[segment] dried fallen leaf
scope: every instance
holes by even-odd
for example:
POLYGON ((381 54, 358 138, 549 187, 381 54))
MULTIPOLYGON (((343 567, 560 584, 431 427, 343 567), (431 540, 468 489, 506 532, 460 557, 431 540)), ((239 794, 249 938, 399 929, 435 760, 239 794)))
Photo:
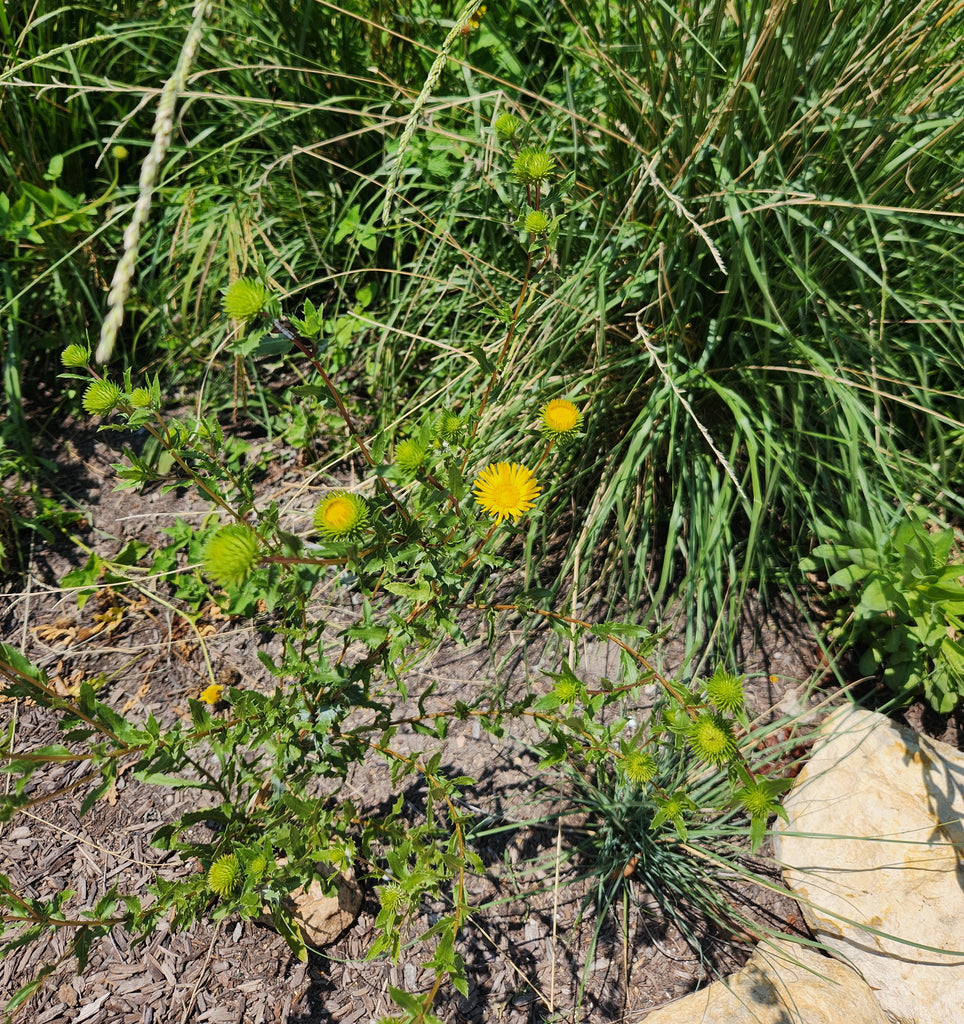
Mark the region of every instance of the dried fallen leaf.
POLYGON ((62 617, 54 622, 31 627, 31 631, 40 640, 48 644, 62 643, 66 645, 73 643, 77 635, 78 627, 74 619, 67 617, 62 617))

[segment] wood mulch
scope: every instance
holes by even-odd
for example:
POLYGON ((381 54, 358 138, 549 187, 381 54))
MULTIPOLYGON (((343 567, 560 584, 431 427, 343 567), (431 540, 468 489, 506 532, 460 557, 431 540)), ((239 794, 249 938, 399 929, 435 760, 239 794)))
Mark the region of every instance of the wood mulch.
MULTIPOLYGON (((730 936, 707 934, 704 958, 697 956, 641 889, 625 930, 615 918, 600 922, 584 903, 592 882, 578 881, 579 866, 561 856, 562 833, 524 825, 541 794, 539 778, 524 742, 481 734, 468 723, 445 741, 445 764, 479 781, 467 796, 478 820, 498 823, 476 842, 487 872, 470 883, 479 912, 465 926, 459 951, 467 963, 469 995, 442 987, 433 1012, 452 1022, 641 1021, 649 1011, 744 963, 749 951, 730 936)), ((230 919, 217 925, 202 921, 178 935, 164 925, 138 946, 118 928, 93 944, 87 969, 79 976, 68 959, 15 1018, 25 1024, 173 1024, 289 1024, 370 1022, 397 1011, 388 988, 427 991, 433 979, 419 943, 406 948, 399 964, 365 959, 379 906, 369 883, 359 920, 332 946, 299 963, 279 936, 263 925, 230 919)), ((195 696, 208 680, 200 640, 169 607, 147 595, 102 593, 80 610, 58 580, 87 556, 67 545, 35 550, 26 574, 3 585, 0 639, 22 650, 68 692, 81 679, 97 678, 114 706, 136 717, 153 713, 164 724, 187 714, 187 696, 195 696)), ((111 792, 80 819, 84 766, 65 763, 46 772, 32 793, 58 793, 0 826, 0 870, 23 897, 44 899, 66 888, 75 889, 67 914, 91 907, 111 887, 143 897, 155 871, 169 878, 197 869, 149 845, 155 829, 193 805, 195 793, 143 785, 122 774, 111 792)), ((209 510, 180 492, 113 492, 109 437, 78 435, 73 447, 59 454, 60 478, 86 515, 85 539, 94 549, 114 554, 132 537, 153 543, 162 527, 209 510)), ((788 703, 819 666, 818 645, 809 629, 789 613, 755 608, 747 622, 743 654, 756 711, 788 703)), ((244 685, 268 685, 255 653, 261 640, 251 627, 224 619, 212 608, 198 621, 215 670, 244 685)), ((438 700, 505 682, 485 648, 445 649, 421 669, 434 677, 438 700)), ((64 930, 50 939, 11 951, 0 963, 0 1006, 45 963, 56 963, 69 937, 64 930)), ((57 741, 57 729, 41 710, 25 702, 0 703, 0 728, 14 723, 14 749, 29 749, 57 741)), ((313 506, 296 467, 279 464, 262 486, 294 511, 313 506)), ((352 776, 353 800, 374 806, 396 796, 381 765, 367 762, 352 776)), ((771 892, 748 894, 762 920, 790 931, 800 919, 796 905, 771 892)), ((605 676, 612 652, 599 645, 583 650, 582 671, 605 676)), ((512 678, 539 685, 538 650, 531 650, 512 678)), ((422 906, 421 925, 426 929, 445 904, 422 906)), ((420 795, 416 785, 406 795, 412 816, 418 813, 420 795)))

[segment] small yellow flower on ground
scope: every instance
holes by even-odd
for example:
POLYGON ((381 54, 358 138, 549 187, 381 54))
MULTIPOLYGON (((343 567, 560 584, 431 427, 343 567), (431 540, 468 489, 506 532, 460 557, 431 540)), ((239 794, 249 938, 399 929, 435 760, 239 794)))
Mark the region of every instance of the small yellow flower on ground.
POLYGON ((500 462, 488 465, 477 477, 474 484, 474 495, 482 509, 499 523, 508 517, 515 521, 534 506, 534 500, 541 490, 532 471, 517 463, 500 462))

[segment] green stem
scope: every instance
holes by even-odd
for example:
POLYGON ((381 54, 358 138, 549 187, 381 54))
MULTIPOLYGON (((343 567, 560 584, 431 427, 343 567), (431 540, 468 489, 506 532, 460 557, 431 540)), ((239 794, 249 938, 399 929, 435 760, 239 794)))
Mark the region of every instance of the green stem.
MULTIPOLYGON (((315 355, 311 341, 303 336, 286 320, 279 319, 274 321, 274 326, 298 348, 301 353, 309 360, 322 379, 347 427, 350 436, 370 468, 376 469, 376 464, 367 446, 355 426, 354 421, 333 382, 315 355)), ((376 478, 377 483, 395 506, 399 513, 406 522, 410 522, 410 517, 405 507, 395 494, 387 480, 379 474, 376 478)))
POLYGON ((461 472, 464 473, 468 460, 472 444, 474 440, 491 392, 499 375, 500 368, 505 358, 516 331, 528 290, 532 274, 532 254, 529 250, 526 259, 526 267, 521 289, 506 336, 485 390, 472 426, 471 432, 461 466, 461 472))

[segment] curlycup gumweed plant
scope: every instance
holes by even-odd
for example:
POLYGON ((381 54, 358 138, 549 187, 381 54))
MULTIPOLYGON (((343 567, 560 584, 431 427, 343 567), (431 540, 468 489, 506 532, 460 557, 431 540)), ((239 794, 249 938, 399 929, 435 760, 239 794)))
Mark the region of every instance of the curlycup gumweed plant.
POLYGON ((566 399, 554 399, 545 404, 541 410, 539 419, 542 433, 547 437, 559 443, 568 444, 579 436, 582 426, 582 414, 575 404, 566 399))
POLYGON ((313 519, 315 526, 326 539, 341 541, 357 540, 367 528, 370 514, 368 504, 364 498, 347 490, 336 490, 323 499, 316 509, 313 519))
POLYGON ((534 473, 526 467, 517 463, 498 462, 485 467, 476 479, 473 492, 480 507, 498 523, 510 518, 515 522, 535 505, 534 499, 539 495, 541 489, 536 480, 534 473))
MULTIPOLYGON (((231 459, 231 440, 216 417, 167 411, 158 379, 113 381, 88 366, 89 352, 73 345, 64 352, 65 379, 85 381, 84 409, 106 429, 145 432, 169 458, 165 486, 192 487, 210 500, 212 516, 185 541, 195 560, 179 570, 230 614, 269 624, 281 647, 259 652, 259 682, 225 686, 206 663, 207 681, 189 701, 189 719, 133 721, 85 688, 77 701, 59 695, 39 669, 18 663, 4 673, 6 693, 29 696, 61 718, 75 758, 88 760, 94 782, 81 811, 110 789, 118 764, 129 764, 137 780, 197 790, 196 808, 159 828, 152 841, 197 868, 177 879, 156 879, 150 907, 133 895, 98 914, 75 937, 82 956, 91 932, 121 924, 142 935, 166 919, 183 928, 201 914, 258 919, 267 909, 298 955, 306 956, 304 941, 287 908, 287 893, 344 872, 376 886, 381 908, 370 953, 395 956, 419 928, 422 898, 447 893, 452 908, 421 936, 434 945, 435 988, 417 999, 425 1015, 443 981, 466 993, 465 965, 456 950, 460 928, 472 912, 466 877, 483 866, 471 846, 461 794, 474 780, 442 774, 438 750, 451 720, 470 718, 501 736, 518 716, 533 720, 546 734, 544 764, 600 765, 624 786, 651 788, 651 827, 671 826, 684 835, 695 800, 663 783, 666 751, 683 750, 744 793, 755 820, 772 809, 743 755, 734 725, 743 711, 739 685, 722 680, 697 693, 658 675, 646 659, 654 640, 634 626, 581 621, 546 608, 531 595, 486 599, 518 565, 500 557, 499 546, 545 512, 540 477, 593 413, 591 398, 555 397, 528 411, 513 450, 490 452, 482 425, 513 340, 527 329, 524 313, 531 282, 551 253, 571 179, 559 178, 557 158, 545 147, 520 147, 522 120, 502 117, 495 131, 506 147, 505 178, 515 197, 526 265, 516 297, 492 312, 505 335, 474 391, 399 426, 397 437, 364 435, 323 353, 332 329, 322 310, 305 300, 302 319, 281 316, 281 303, 260 280, 240 278, 224 294, 225 331, 238 340, 237 355, 286 348, 302 379, 297 398, 323 396, 344 422, 345 449, 357 457, 353 484, 334 478, 289 522, 254 490, 252 475, 231 459), (624 658, 622 679, 594 693, 566 666, 550 695, 506 705, 485 690, 430 709, 412 671, 421 656, 447 637, 464 642, 466 622, 503 611, 537 617, 568 638, 584 630, 618 645, 624 658), (401 804, 370 808, 345 783, 362 760, 382 763, 393 791, 408 777, 424 787, 425 817, 409 822, 401 804), (645 682, 661 685, 673 709, 647 729, 630 729, 619 708, 645 682), (341 587, 351 624, 332 625, 328 604, 341 587), (429 737, 422 751, 393 741, 403 727, 429 737), (477 583, 483 567, 489 588, 477 583)), ((45 764, 41 756, 16 762, 17 784, 0 805, 8 818, 30 802, 32 778, 45 764)), ((56 903, 0 920, 21 922, 38 938, 64 924, 56 903)), ((117 469, 122 487, 158 480, 155 470, 130 449, 117 469)), ((109 566, 114 587, 143 585, 129 563, 109 566)), ((158 551, 147 567, 173 574, 169 555, 158 551)), ((197 606, 183 613, 194 625, 197 606)))

